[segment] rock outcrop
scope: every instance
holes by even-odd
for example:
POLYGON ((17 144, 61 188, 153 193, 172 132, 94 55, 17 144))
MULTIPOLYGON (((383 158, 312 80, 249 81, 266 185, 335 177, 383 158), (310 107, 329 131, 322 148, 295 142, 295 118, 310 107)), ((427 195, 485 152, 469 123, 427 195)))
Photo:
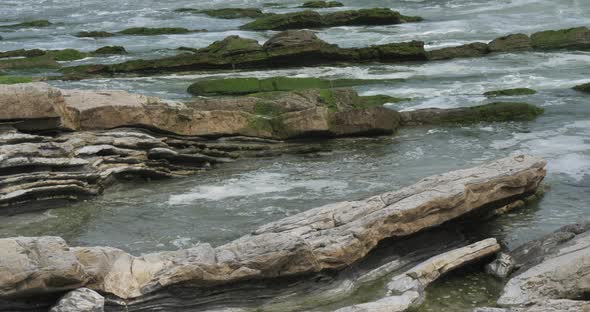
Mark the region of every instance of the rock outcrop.
POLYGON ((183 13, 202 14, 217 18, 226 19, 251 18, 258 18, 266 16, 272 14, 263 12, 259 9, 255 8, 231 8, 213 9, 201 10, 203 9, 184 8, 180 8, 175 10, 175 12, 183 13))
POLYGON ((309 1, 304 3, 304 4, 299 7, 304 8, 327 8, 340 7, 344 6, 344 4, 340 2, 336 1, 309 1))
POLYGON ((443 275, 451 271, 481 259, 491 256, 500 250, 500 246, 494 238, 490 238, 467 246, 446 252, 431 258, 403 273, 394 277, 387 285, 387 296, 374 302, 364 303, 339 309, 335 312, 371 312, 375 311, 392 312, 400 312, 405 311, 420 304, 424 298, 424 292, 427 286, 443 275))
POLYGON ((528 88, 515 88, 513 89, 508 89, 496 90, 488 91, 484 93, 484 96, 490 97, 509 96, 520 96, 536 94, 537 93, 535 90, 528 88))
POLYGON ((363 258, 385 238, 404 237, 437 226, 473 211, 489 208, 515 200, 532 192, 538 187, 545 175, 545 161, 531 156, 513 156, 480 166, 429 177, 411 186, 358 201, 349 201, 322 206, 260 227, 251 234, 224 245, 214 248, 207 244, 200 244, 190 249, 149 254, 137 258, 112 247, 68 247, 62 239, 54 237, 0 239, 0 251, 4 260, 0 264, 0 298, 22 298, 39 294, 59 293, 84 286, 94 290, 127 300, 124 304, 132 306, 135 301, 148 294, 165 291, 176 284, 185 287, 205 287, 247 280, 291 276, 331 269, 342 269, 363 258))
POLYGON ((590 223, 584 223, 565 227, 547 236, 524 245, 510 253, 515 260, 517 270, 508 282, 498 303, 504 306, 520 306, 536 304, 541 304, 550 299, 581 299, 590 291, 590 223))
POLYGON ((391 25, 412 22, 419 22, 423 18, 412 16, 405 16, 396 11, 385 8, 376 8, 374 9, 366 9, 341 11, 325 14, 321 14, 317 12, 309 10, 301 12, 269 15, 258 19, 250 23, 244 25, 240 28, 246 30, 281 30, 311 28, 333 27, 340 26, 377 25, 391 25))
POLYGON ((92 290, 87 288, 80 288, 73 291, 69 292, 59 300, 59 301, 55 306, 51 308, 49 312, 103 312, 105 302, 104 297, 92 290))
POLYGON ((590 83, 585 83, 587 84, 582 84, 574 87, 573 89, 577 91, 588 93, 590 93, 590 83))
POLYGON ((62 70, 66 79, 80 79, 93 76, 111 76, 115 74, 122 74, 137 73, 148 74, 194 70, 270 68, 342 63, 347 62, 368 62, 373 61, 386 62, 423 61, 427 59, 422 42, 415 41, 402 43, 396 43, 359 48, 342 48, 327 43, 319 39, 312 31, 287 31, 275 35, 262 46, 256 40, 241 38, 237 36, 230 36, 221 41, 215 42, 208 47, 194 50, 195 53, 184 53, 177 56, 152 60, 135 60, 113 65, 86 65, 66 68, 62 70))
POLYGON ((477 308, 472 312, 590 312, 590 302, 585 301, 565 300, 546 300, 544 302, 530 306, 524 307, 500 308, 477 308))

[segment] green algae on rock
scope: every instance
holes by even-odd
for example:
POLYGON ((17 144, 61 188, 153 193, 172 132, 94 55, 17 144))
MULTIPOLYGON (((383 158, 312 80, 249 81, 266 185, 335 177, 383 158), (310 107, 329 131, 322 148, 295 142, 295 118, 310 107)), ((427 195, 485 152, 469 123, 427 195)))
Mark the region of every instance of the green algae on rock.
POLYGON ((430 60, 445 60, 454 58, 467 57, 477 57, 485 55, 489 53, 488 45, 485 43, 476 42, 476 43, 467 44, 459 46, 453 47, 442 48, 437 50, 433 50, 428 52, 428 56, 430 60))
POLYGON ((93 38, 100 38, 111 37, 115 35, 115 34, 109 32, 103 31, 81 31, 76 34, 77 37, 82 37, 82 38, 86 37, 93 38))
POLYGON ((573 89, 577 91, 588 93, 590 93, 590 83, 585 83, 587 84, 583 84, 575 86, 573 89))
POLYGON ((531 104, 514 102, 497 102, 478 106, 448 109, 437 109, 435 108, 401 112, 402 121, 402 125, 407 125, 450 124, 465 124, 483 122, 529 121, 534 119, 543 113, 543 109, 531 104))
POLYGON ((384 80, 341 79, 330 80, 317 78, 299 78, 277 77, 263 79, 251 78, 234 78, 220 79, 204 80, 193 83, 188 89, 188 92, 194 95, 201 95, 205 96, 216 95, 238 95, 276 91, 289 91, 303 89, 313 89, 311 88, 324 89, 348 87, 359 85, 376 84, 384 82, 384 80))
POLYGON ((490 52, 508 52, 527 51, 532 50, 532 43, 530 37, 524 34, 511 34, 511 35, 500 37, 495 39, 488 44, 490 52))
POLYGON ((590 49, 590 29, 587 27, 578 27, 574 28, 557 30, 551 30, 534 33, 531 37, 533 49, 544 50, 569 49, 586 50, 590 49))
POLYGON ((340 2, 336 1, 309 1, 304 3, 304 4, 299 7, 304 8, 326 8, 341 7, 345 5, 340 2))
POLYGON ((24 22, 18 24, 6 25, 0 26, 0 28, 36 28, 47 27, 51 25, 52 25, 52 23, 46 20, 36 20, 32 21, 24 22))
POLYGON ((150 28, 146 27, 134 27, 130 28, 117 32, 120 34, 126 35, 149 36, 155 35, 174 34, 185 34, 193 32, 193 31, 185 28, 177 27, 150 28))
POLYGON ((32 57, 41 56, 46 54, 46 51, 45 51, 38 49, 24 50, 26 49, 18 49, 20 50, 15 50, 3 52, 0 52, 0 58, 24 57, 32 57))
POLYGON ((120 46, 104 46, 106 47, 102 47, 92 52, 92 54, 113 54, 111 55, 120 54, 127 54, 127 52, 124 47, 120 46))
POLYGON ((252 18, 258 18, 263 17, 269 15, 268 13, 263 13, 260 9, 254 8, 233 8, 213 9, 205 10, 189 8, 180 8, 175 10, 175 12, 185 13, 204 14, 212 17, 224 19, 252 18))
POLYGON ((519 96, 536 94, 538 92, 534 90, 529 88, 512 88, 514 89, 509 89, 497 90, 489 91, 484 93, 484 96, 490 97, 507 96, 519 96))
POLYGON ((62 50, 51 50, 46 52, 46 55, 52 57, 54 60, 59 61, 72 61, 82 59, 87 57, 90 55, 87 53, 83 52, 73 49, 66 49, 62 50))
POLYGON ((362 48, 342 48, 327 43, 319 39, 312 31, 287 31, 279 33, 271 38, 262 46, 255 40, 231 36, 216 42, 203 49, 193 50, 197 53, 184 53, 173 57, 151 60, 135 60, 117 64, 107 65, 88 65, 64 68, 63 72, 66 79, 81 79, 94 76, 112 76, 116 74, 142 73, 149 74, 195 70, 269 68, 316 65, 323 64, 336 64, 350 62, 360 63, 377 61, 390 63, 408 61, 422 61, 426 60, 423 42, 416 41, 381 45, 362 48))
POLYGON ((250 23, 244 25, 239 28, 246 30, 285 30, 290 29, 313 28, 344 26, 383 25, 391 25, 409 22, 417 22, 423 19, 419 17, 405 16, 396 11, 385 8, 376 8, 372 9, 350 10, 331 13, 322 15, 317 12, 309 10, 300 12, 281 14, 276 14, 260 18, 250 23))
POLYGON ((48 55, 43 55, 39 56, 25 58, 20 58, 12 59, 0 60, 0 69, 19 69, 42 68, 59 68, 60 66, 52 56, 48 55))
POLYGON ((0 76, 0 84, 13 84, 28 83, 33 82, 33 79, 30 77, 26 77, 8 76, 0 76))

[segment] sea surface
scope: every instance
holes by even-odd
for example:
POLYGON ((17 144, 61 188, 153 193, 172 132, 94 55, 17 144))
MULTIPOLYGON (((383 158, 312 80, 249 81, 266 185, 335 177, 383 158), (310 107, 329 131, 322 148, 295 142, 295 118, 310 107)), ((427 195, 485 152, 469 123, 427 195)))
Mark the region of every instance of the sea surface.
MULTIPOLYGON (((71 245, 105 245, 117 247, 138 255, 147 252, 185 248, 202 241, 217 246, 246 234, 262 224, 331 202, 357 199, 409 185, 429 175, 477 165, 512 154, 528 153, 544 157, 548 162, 547 193, 539 202, 483 224, 480 235, 498 237, 509 249, 567 224, 590 219, 590 96, 570 90, 574 85, 590 82, 590 52, 559 51, 491 55, 486 57, 413 64, 378 64, 341 67, 323 67, 214 73, 192 73, 180 75, 50 82, 59 88, 116 89, 180 100, 191 99, 185 89, 194 81, 216 77, 269 77, 276 76, 373 79, 398 79, 390 82, 355 88, 362 95, 385 94, 412 100, 390 105, 393 109, 404 110, 431 107, 447 108, 477 105, 492 102, 481 94, 490 90, 521 87, 534 88, 538 94, 499 100, 533 103, 544 108, 545 114, 533 122, 481 123, 462 127, 404 128, 392 137, 344 139, 321 142, 329 152, 313 158, 301 156, 241 160, 187 178, 119 185, 97 198, 41 212, 0 218, 0 237, 51 235, 63 236, 71 245)), ((129 51, 129 55, 85 59, 64 64, 114 63, 136 58, 155 58, 175 54, 178 46, 201 48, 232 34, 255 39, 262 43, 276 32, 250 32, 237 29, 249 19, 225 20, 199 15, 172 12, 177 8, 260 7, 269 12, 293 12, 303 1, 275 1, 279 6, 263 7, 266 1, 246 0, 176 1, 68 0, 1 0, 0 5, 0 25, 45 18, 56 24, 46 28, 1 31, 0 50, 73 48, 88 51, 107 45, 122 45, 129 51), (72 35, 83 30, 116 31, 137 26, 207 29, 207 33, 142 37, 122 36, 101 39, 79 38, 72 35)), ((428 50, 478 41, 486 42, 503 35, 590 25, 590 4, 586 0, 342 0, 346 7, 320 10, 324 12, 372 7, 385 7, 426 18, 424 22, 392 26, 340 27, 316 30, 322 40, 345 47, 357 47, 412 40, 424 40, 428 50)), ((471 307, 493 304, 501 286, 482 274, 474 272, 470 274, 451 275, 432 286, 422 311, 470 311, 471 307)), ((12 74, 45 75, 49 73, 38 71, 12 74)), ((365 292, 358 300, 367 300, 365 292)))

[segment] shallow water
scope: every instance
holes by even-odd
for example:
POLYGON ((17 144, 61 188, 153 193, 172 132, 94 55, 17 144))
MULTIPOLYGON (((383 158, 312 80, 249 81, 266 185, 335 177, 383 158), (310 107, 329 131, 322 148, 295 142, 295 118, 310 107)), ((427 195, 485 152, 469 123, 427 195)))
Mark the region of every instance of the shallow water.
MULTIPOLYGON (((529 87, 539 91, 536 95, 500 99, 530 102, 546 109, 545 114, 534 122, 518 123, 485 123, 459 128, 444 127, 405 129, 393 136, 373 139, 345 139, 318 143, 333 151, 316 158, 290 156, 268 159, 245 159, 187 178, 164 181, 120 185, 98 198, 43 212, 0 218, 0 236, 29 235, 60 235, 74 245, 106 245, 119 247, 135 254, 188 247, 197 242, 208 242, 219 245, 245 234, 262 224, 327 203, 360 198, 409 185, 426 176, 475 165, 514 153, 531 153, 545 157, 549 163, 546 184, 551 188, 540 202, 482 225, 476 236, 497 236, 511 248, 566 224, 588 219, 590 212, 590 98, 570 89, 574 85, 590 81, 590 52, 563 52, 506 54, 421 64, 369 65, 342 67, 324 67, 262 71, 211 73, 111 79, 94 79, 75 82, 50 82, 64 88, 121 89, 185 101, 191 97, 184 91, 193 81, 215 77, 276 76, 381 79, 403 79, 399 81, 356 88, 362 95, 385 94, 413 99, 391 107, 398 109, 471 106, 492 101, 480 95, 485 91, 504 88, 529 87)), ((198 15, 172 13, 173 8, 238 7, 261 6, 265 1, 246 0, 197 2, 193 1, 64 1, 7 0, 0 3, 0 24, 8 24, 30 19, 47 19, 58 24, 44 29, 1 31, 0 51, 27 48, 92 50, 105 45, 123 45, 130 51, 130 55, 82 60, 70 63, 119 62, 125 59, 172 55, 178 46, 202 47, 233 34, 265 41, 274 32, 243 32, 235 29, 249 20, 221 20, 198 15), (172 36, 81 39, 71 35, 82 30, 100 30, 115 31, 134 26, 175 26, 198 29, 205 28, 211 32, 172 36)), ((432 48, 492 39, 505 34, 590 25, 590 8, 584 0, 468 0, 344 1, 347 7, 330 10, 364 7, 391 7, 405 14, 425 16, 426 22, 399 26, 341 27, 319 30, 318 35, 326 41, 348 47, 411 40, 423 40, 432 48)), ((497 286, 477 273, 464 277, 453 275, 432 286, 424 311, 467 311, 472 305, 493 304, 497 286), (464 291, 456 290, 464 282, 464 291)), ((282 1, 284 8, 264 8, 274 12, 291 12, 301 1, 282 1)), ((356 300, 371 297, 361 293, 356 300)))

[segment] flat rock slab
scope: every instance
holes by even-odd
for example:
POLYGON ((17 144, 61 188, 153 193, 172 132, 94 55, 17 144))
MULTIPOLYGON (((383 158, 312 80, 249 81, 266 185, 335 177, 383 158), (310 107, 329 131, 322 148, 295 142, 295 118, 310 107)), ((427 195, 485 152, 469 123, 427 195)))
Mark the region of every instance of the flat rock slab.
POLYGON ((347 201, 319 207, 263 226, 252 233, 215 249, 208 244, 201 244, 189 249, 149 254, 136 257, 118 249, 106 247, 82 247, 68 248, 62 239, 55 237, 0 239, 0 255, 4 260, 0 264, 0 298, 7 296, 15 297, 63 291, 84 286, 125 299, 138 298, 173 285, 188 284, 196 286, 218 285, 253 279, 272 278, 317 272, 327 269, 342 269, 363 258, 383 240, 387 238, 407 236, 438 225, 480 208, 513 201, 532 192, 540 185, 545 175, 545 160, 536 157, 521 155, 501 159, 491 163, 426 178, 411 186, 358 201, 347 201), (61 274, 68 276, 68 284, 58 278, 61 274))

